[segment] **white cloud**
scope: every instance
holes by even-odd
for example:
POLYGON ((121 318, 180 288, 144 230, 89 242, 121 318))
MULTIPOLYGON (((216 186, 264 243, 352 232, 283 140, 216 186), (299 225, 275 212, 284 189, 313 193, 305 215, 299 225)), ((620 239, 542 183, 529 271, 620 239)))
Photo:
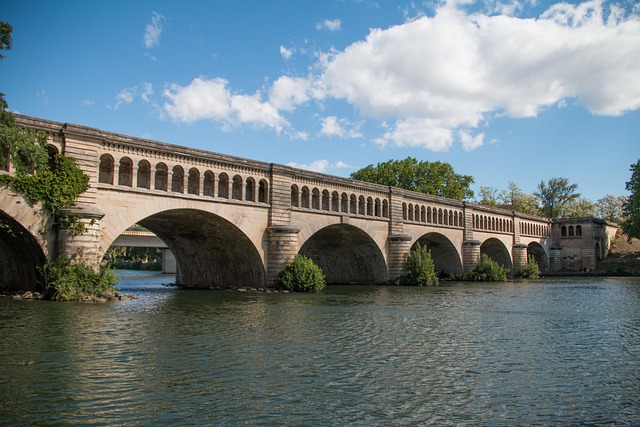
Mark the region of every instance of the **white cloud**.
POLYGON ((361 138, 363 135, 360 129, 360 124, 353 124, 346 119, 339 119, 335 116, 329 116, 321 119, 321 129, 320 133, 325 136, 343 138, 361 138))
POLYGON ((246 124, 252 125, 259 128, 268 127, 279 133, 285 129, 289 128, 289 123, 281 116, 276 108, 268 102, 262 102, 260 91, 252 95, 236 95, 231 93, 227 87, 228 81, 219 78, 207 80, 198 76, 188 86, 182 86, 175 84, 170 85, 163 91, 163 95, 168 101, 163 104, 163 112, 172 120, 186 123, 209 119, 220 123, 226 128, 246 124))
POLYGON ((120 91, 116 96, 116 102, 113 107, 114 110, 118 110, 122 105, 127 104, 131 104, 135 98, 137 91, 137 86, 125 88, 120 91))
POLYGON ((384 30, 373 28, 365 40, 354 43, 342 51, 326 55, 320 60, 323 71, 319 78, 327 96, 347 101, 365 117, 396 122, 376 141, 381 144, 391 143, 400 146, 420 146, 436 151, 446 151, 458 139, 466 150, 482 144, 481 135, 471 138, 469 131, 495 116, 534 117, 546 108, 567 99, 574 99, 593 113, 614 116, 640 108, 640 39, 640 18, 614 13, 604 19, 600 2, 592 1, 577 5, 562 4, 553 7, 538 19, 522 19, 504 15, 469 14, 451 4, 440 7, 433 17, 424 17, 384 30))
POLYGON ((165 19, 163 15, 153 12, 152 14, 151 23, 147 24, 145 28, 144 41, 146 48, 151 48, 159 45, 161 34, 163 29, 162 25, 165 19))
POLYGON ((143 85, 143 91, 141 95, 142 100, 147 103, 151 101, 151 97, 154 93, 153 86, 152 84, 148 82, 144 82, 143 85))
POLYGON ((86 107, 88 107, 94 105, 94 101, 89 99, 85 99, 87 100, 82 101, 82 105, 86 107))
POLYGON ((483 145, 484 145, 484 137, 485 137, 484 133, 480 133, 474 137, 469 132, 465 130, 461 130, 459 133, 459 138, 463 148, 466 151, 471 151, 483 145))
POLYGON ((294 78, 283 76, 274 82, 269 91, 269 102, 277 109, 288 111, 293 111, 297 105, 305 103, 310 100, 311 86, 312 82, 308 79, 302 78, 294 78))
POLYGON ((316 24, 316 30, 321 31, 319 30, 337 31, 341 30, 341 26, 342 24, 340 19, 334 19, 332 20, 326 19, 316 24))
POLYGON ((282 56, 285 60, 288 60, 293 55, 294 51, 293 49, 289 49, 284 46, 280 46, 279 51, 282 56))

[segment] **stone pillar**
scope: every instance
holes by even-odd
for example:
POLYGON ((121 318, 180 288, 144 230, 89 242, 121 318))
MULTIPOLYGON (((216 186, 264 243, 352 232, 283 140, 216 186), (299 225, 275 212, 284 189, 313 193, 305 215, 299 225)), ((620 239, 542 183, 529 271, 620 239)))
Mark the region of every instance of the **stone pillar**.
POLYGON ((549 252, 549 263, 550 265, 549 270, 553 272, 562 271, 562 247, 555 245, 551 245, 549 252))
POLYGON ((389 235, 388 243, 389 257, 388 256, 389 272, 389 279, 394 280, 400 277, 406 273, 405 263, 407 255, 411 249, 412 236, 401 234, 389 235))
POLYGON ((513 266, 514 270, 521 266, 526 265, 528 261, 527 256, 528 258, 527 249, 527 245, 523 244, 514 244, 512 247, 512 258, 513 266))
POLYGON ((274 284, 274 281, 278 275, 295 256, 298 251, 298 238, 299 228, 291 225, 275 225, 267 228, 269 238, 266 264, 267 274, 267 285, 274 284))
POLYGON ((463 266, 464 272, 470 272, 478 266, 480 258, 480 241, 476 240, 465 240, 462 244, 462 250, 463 266))
POLYGON ((105 215, 90 206, 85 206, 79 205, 72 208, 58 211, 56 221, 58 225, 57 240, 57 256, 64 254, 74 257, 75 255, 77 261, 82 261, 97 270, 99 267, 105 248, 100 247, 101 234, 100 229, 100 219, 105 215), (80 223, 84 225, 84 232, 76 232, 71 228, 61 228, 67 221, 73 221, 74 217, 80 223))

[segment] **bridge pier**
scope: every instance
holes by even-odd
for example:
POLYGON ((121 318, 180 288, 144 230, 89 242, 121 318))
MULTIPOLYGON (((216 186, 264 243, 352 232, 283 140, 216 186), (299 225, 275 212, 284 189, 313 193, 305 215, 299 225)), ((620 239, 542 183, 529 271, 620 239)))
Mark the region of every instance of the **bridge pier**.
POLYGON ((528 258, 527 245, 523 244, 514 244, 512 247, 512 258, 514 272, 518 267, 528 264, 528 258))
POLYGON ((65 254, 70 256, 74 256, 96 270, 99 268, 101 257, 103 252, 100 247, 101 232, 100 227, 100 221, 105 215, 92 207, 78 205, 72 208, 57 212, 57 223, 66 219, 76 218, 84 227, 84 231, 80 233, 75 233, 71 230, 63 228, 58 228, 57 233, 57 244, 56 257, 65 254))
POLYGON ((411 245, 412 237, 404 234, 397 234, 389 236, 389 258, 388 262, 389 266, 389 279, 394 280, 400 277, 406 273, 405 261, 407 256, 411 249, 411 245))
POLYGON ((478 266, 480 258, 480 241, 476 240, 465 240, 462 244, 462 250, 463 266, 464 272, 470 272, 478 266))
POLYGON ((267 285, 272 285, 279 274, 295 256, 298 252, 298 238, 299 228, 291 225, 276 225, 267 228, 269 238, 267 256, 267 273, 267 285))

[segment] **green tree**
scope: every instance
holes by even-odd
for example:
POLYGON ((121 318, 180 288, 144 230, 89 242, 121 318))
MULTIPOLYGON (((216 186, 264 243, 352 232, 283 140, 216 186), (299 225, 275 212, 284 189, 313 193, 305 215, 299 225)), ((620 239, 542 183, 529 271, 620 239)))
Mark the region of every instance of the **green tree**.
POLYGON ((310 258, 297 254, 294 258, 276 278, 276 284, 293 292, 318 292, 325 288, 326 283, 326 279, 322 269, 318 266, 310 258))
POLYGON ((596 206, 591 200, 584 198, 580 197, 566 203, 564 210, 564 215, 568 217, 596 217, 596 206))
POLYGON ((435 271, 434 263, 432 259, 430 250, 428 250, 426 244, 424 247, 418 243, 415 248, 407 256, 405 263, 406 268, 409 273, 406 279, 410 284, 414 284, 420 286, 427 286, 438 285, 439 281, 438 277, 435 271))
POLYGON ((624 216, 623 211, 623 207, 627 199, 625 196, 616 196, 612 194, 608 194, 596 202, 596 216, 602 219, 619 224, 623 222, 624 216))
POLYGON ((566 208, 567 204, 574 201, 580 197, 580 193, 576 193, 577 188, 577 184, 570 184, 568 178, 550 178, 546 184, 543 180, 538 184, 538 188, 534 195, 540 198, 542 206, 540 211, 545 217, 552 219, 556 219, 566 215, 566 208))
POLYGON ((489 206, 498 206, 497 191, 495 188, 486 186, 481 186, 479 192, 479 200, 477 200, 477 203, 482 205, 489 206))
MULTIPOLYGON (((8 50, 12 50, 12 35, 11 35, 13 28, 9 23, 0 20, 0 51, 8 50)), ((5 55, 0 52, 0 59, 4 59, 5 55)))
POLYGON ((537 196, 524 193, 520 187, 515 182, 510 181, 507 189, 500 192, 498 196, 498 200, 502 207, 522 213, 536 215, 540 213, 539 205, 540 201, 537 196))
POLYGON ((640 159, 636 163, 631 165, 630 169, 632 173, 631 178, 626 184, 625 189, 630 192, 630 194, 623 207, 623 214, 625 218, 622 223, 622 229, 630 241, 633 238, 640 238, 640 159))
POLYGON ((380 184, 459 200, 472 199, 474 194, 470 187, 475 182, 472 176, 457 174, 449 163, 441 162, 419 161, 411 156, 403 160, 391 160, 373 165, 371 164, 351 174, 351 178, 358 180, 380 184))

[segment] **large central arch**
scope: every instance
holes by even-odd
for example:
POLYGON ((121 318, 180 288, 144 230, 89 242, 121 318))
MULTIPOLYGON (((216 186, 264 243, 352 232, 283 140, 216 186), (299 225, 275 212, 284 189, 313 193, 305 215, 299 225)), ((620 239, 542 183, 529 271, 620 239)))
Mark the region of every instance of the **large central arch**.
POLYGON ((510 254, 508 250, 505 246, 503 242, 496 238, 489 238, 483 242, 480 248, 481 254, 485 254, 494 261, 499 264, 511 270, 513 269, 513 265, 510 254))
POLYGON ((312 235, 304 244, 299 251, 299 253, 312 259, 323 271, 329 284, 380 284, 388 281, 388 270, 382 253, 377 245, 369 235, 357 227, 346 224, 335 224, 324 228, 312 235))
POLYGON ((251 241, 240 229, 220 216, 194 209, 175 209, 157 213, 139 221, 139 224, 153 232, 166 243, 175 256, 178 269, 176 280, 178 285, 189 287, 226 287, 265 286, 266 276, 263 263, 257 249, 251 241))
POLYGON ((419 243, 420 245, 425 246, 430 250, 432 259, 434 263, 434 268, 437 273, 463 273, 463 268, 461 258, 458 251, 450 240, 445 236, 439 233, 431 232, 420 237, 413 246, 412 249, 419 243))

